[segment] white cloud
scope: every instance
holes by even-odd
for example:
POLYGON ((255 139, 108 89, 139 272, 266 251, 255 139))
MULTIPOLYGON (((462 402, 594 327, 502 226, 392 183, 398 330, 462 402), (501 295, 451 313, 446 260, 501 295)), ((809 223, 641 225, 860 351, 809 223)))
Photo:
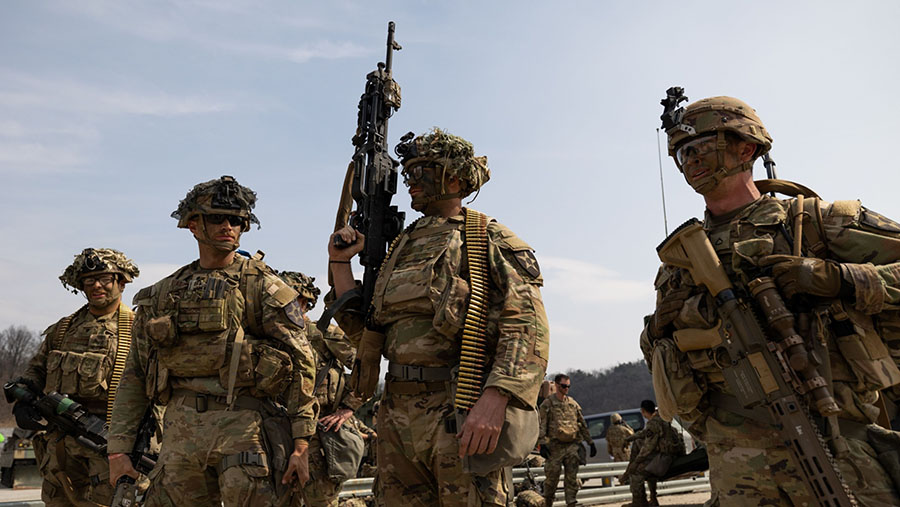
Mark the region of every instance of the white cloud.
POLYGON ((50 110, 54 111, 99 114, 130 114, 156 116, 180 116, 184 115, 216 113, 234 109, 234 104, 204 96, 177 95, 169 93, 157 92, 129 91, 108 86, 96 86, 56 77, 52 78, 42 78, 10 71, 0 71, 0 107, 50 110))
POLYGON ((87 160, 78 146, 59 146, 37 142, 6 142, 0 141, 0 173, 13 171, 30 170, 37 170, 47 172, 58 170, 65 170, 83 166, 87 160))
POLYGON ((618 273, 602 266, 584 261, 561 257, 543 256, 539 259, 544 274, 545 284, 544 293, 551 293, 556 297, 565 297, 585 303, 592 303, 614 301, 644 301, 653 294, 652 280, 624 280, 618 273))

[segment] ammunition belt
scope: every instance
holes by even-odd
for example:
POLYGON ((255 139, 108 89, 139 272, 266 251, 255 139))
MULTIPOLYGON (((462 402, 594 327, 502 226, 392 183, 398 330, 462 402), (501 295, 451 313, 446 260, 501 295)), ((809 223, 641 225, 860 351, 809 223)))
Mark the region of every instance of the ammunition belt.
POLYGON ((113 369, 107 393, 107 400, 106 423, 110 423, 118 386, 125 368, 132 341, 132 326, 134 314, 128 308, 125 304, 120 302, 118 313, 117 330, 117 338, 116 353, 113 365, 113 369))
POLYGON ((462 333, 459 371, 454 405, 457 410, 466 410, 471 408, 480 397, 487 360, 487 322, 488 312, 487 305, 489 276, 488 257, 487 216, 472 209, 465 209, 465 229, 464 233, 469 273, 470 297, 462 333))

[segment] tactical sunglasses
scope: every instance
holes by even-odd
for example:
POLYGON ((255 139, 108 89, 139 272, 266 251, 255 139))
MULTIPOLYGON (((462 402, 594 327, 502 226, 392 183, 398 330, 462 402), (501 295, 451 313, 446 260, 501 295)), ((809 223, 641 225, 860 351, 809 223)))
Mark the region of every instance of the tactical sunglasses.
POLYGON ((206 214, 202 216, 207 224, 218 225, 227 220, 232 227, 236 227, 243 226, 245 219, 242 217, 236 215, 226 214, 206 214))
POLYGON ((564 389, 568 389, 570 386, 570 384, 557 384, 559 388, 564 389))
POLYGON ((692 140, 679 146, 676 151, 676 159, 679 165, 684 165, 689 158, 703 156, 716 151, 717 145, 717 135, 711 135, 692 140))
POLYGON ((426 171, 432 171, 439 166, 434 164, 424 163, 420 163, 409 167, 404 167, 402 170, 403 181, 406 186, 410 186, 416 184, 421 181, 426 171))

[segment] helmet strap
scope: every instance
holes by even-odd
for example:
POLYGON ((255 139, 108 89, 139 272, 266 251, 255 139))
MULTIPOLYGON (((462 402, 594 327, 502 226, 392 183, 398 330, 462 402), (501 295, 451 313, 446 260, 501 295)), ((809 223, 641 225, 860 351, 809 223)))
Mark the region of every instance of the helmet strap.
POLYGON ((198 242, 205 244, 224 252, 230 252, 238 249, 240 245, 239 241, 240 237, 239 233, 236 240, 232 243, 224 241, 216 241, 209 238, 206 221, 201 213, 198 217, 200 222, 199 223, 200 234, 195 234, 194 236, 198 242))

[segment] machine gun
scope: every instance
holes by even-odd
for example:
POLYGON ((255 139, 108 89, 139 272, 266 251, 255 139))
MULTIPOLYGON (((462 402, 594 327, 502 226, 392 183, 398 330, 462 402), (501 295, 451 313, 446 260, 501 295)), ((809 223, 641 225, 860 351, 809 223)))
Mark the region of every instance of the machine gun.
POLYGON ((807 400, 814 405, 824 418, 840 412, 827 383, 817 370, 822 360, 814 354, 807 352, 803 339, 795 330, 794 315, 786 307, 771 276, 759 276, 748 283, 750 298, 738 297, 721 262, 698 220, 692 219, 679 227, 657 248, 658 256, 664 263, 688 270, 696 283, 705 287, 714 298, 720 320, 712 329, 699 331, 688 329, 674 332, 674 340, 681 350, 708 348, 721 349, 727 359, 722 371, 729 389, 737 401, 734 412, 765 416, 780 431, 781 439, 790 451, 809 488, 822 506, 857 506, 855 498, 841 477, 834 460, 818 428, 811 420, 806 408, 807 400), (766 333, 756 315, 762 315, 772 335, 766 333))
MULTIPOLYGON (((376 278, 387 252, 388 246, 402 230, 406 214, 390 203, 397 190, 399 162, 391 157, 388 151, 388 120, 401 104, 400 86, 392 79, 392 51, 403 49, 394 39, 395 22, 388 23, 386 62, 379 62, 376 69, 367 75, 365 91, 359 100, 357 130, 351 141, 355 150, 346 174, 342 196, 335 223, 335 232, 348 224, 365 235, 365 246, 358 258, 365 269, 361 291, 349 291, 323 312, 323 317, 318 320, 318 328, 324 332, 334 314, 350 299, 361 298, 360 311, 367 312, 372 300, 376 278), (356 209, 351 213, 351 198, 356 204, 356 209)), ((349 246, 339 238, 335 238, 335 246, 343 248, 349 246)))
MULTIPOLYGON (((129 455, 134 469, 141 474, 146 475, 155 467, 158 455, 150 452, 151 440, 156 431, 156 419, 153 412, 152 404, 146 410, 141 420, 133 449, 129 455)), ((124 474, 117 481, 114 495, 110 507, 131 507, 135 506, 136 484, 135 479, 124 474)))
POLYGON ((108 429, 104 420, 90 413, 79 403, 61 394, 54 392, 43 394, 27 382, 19 380, 6 383, 3 388, 7 403, 21 403, 25 405, 30 419, 29 429, 46 429, 50 426, 56 427, 63 433, 72 437, 82 445, 106 457, 108 429), (41 419, 47 420, 46 424, 41 423, 41 419))

